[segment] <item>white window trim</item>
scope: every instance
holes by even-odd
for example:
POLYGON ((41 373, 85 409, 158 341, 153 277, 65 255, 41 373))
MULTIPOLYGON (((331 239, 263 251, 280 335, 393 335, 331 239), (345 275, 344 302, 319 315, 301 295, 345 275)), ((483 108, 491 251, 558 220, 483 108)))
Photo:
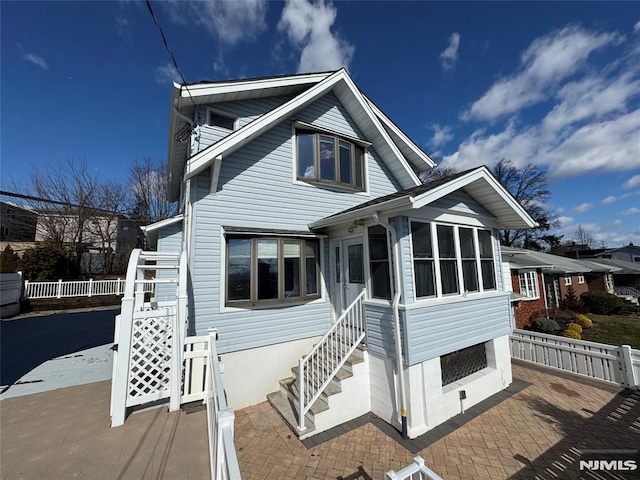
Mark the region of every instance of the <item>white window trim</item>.
POLYGON ((584 274, 579 274, 578 277, 578 284, 584 284, 585 282, 585 278, 584 274))
POLYGON ((522 300, 535 300, 540 298, 540 290, 539 286, 538 275, 535 270, 519 270, 518 273, 519 282, 520 294, 527 298, 522 300), (534 291, 529 291, 527 279, 528 276, 531 281, 534 291), (523 292, 523 278, 525 281, 525 289, 523 292), (529 293, 533 293, 533 295, 529 295, 529 293))
POLYGON ((415 218, 408 218, 408 232, 410 253, 411 255, 411 267, 414 296, 414 302, 436 298, 438 299, 454 297, 465 297, 492 292, 498 292, 498 283, 497 278, 498 270, 496 266, 495 249, 492 249, 493 260, 494 264, 494 281, 495 287, 490 289, 485 289, 483 283, 479 245, 478 230, 485 230, 489 232, 491 236, 492 246, 495 239, 492 228, 453 224, 445 222, 415 218), (432 244, 432 251, 435 268, 436 296, 418 296, 416 284, 412 233, 411 222, 420 223, 426 223, 430 224, 432 244), (437 225, 451 226, 454 230, 454 243, 456 251, 456 263, 458 270, 458 279, 459 293, 442 294, 442 281, 440 267, 440 260, 438 243, 437 238, 437 225), (462 260, 459 237, 459 228, 472 228, 475 244, 476 262, 476 266, 478 278, 478 291, 470 292, 464 292, 464 280, 462 272, 462 260))
POLYGON ((210 128, 214 128, 223 130, 227 132, 232 132, 238 130, 239 126, 239 118, 235 115, 230 114, 227 112, 211 107, 207 107, 206 110, 205 125, 210 128), (233 129, 228 129, 224 127, 216 125, 209 125, 209 119, 210 113, 214 113, 234 120, 233 129))
POLYGON ((565 286, 569 286, 572 285, 572 279, 571 275, 566 275, 564 276, 565 286))

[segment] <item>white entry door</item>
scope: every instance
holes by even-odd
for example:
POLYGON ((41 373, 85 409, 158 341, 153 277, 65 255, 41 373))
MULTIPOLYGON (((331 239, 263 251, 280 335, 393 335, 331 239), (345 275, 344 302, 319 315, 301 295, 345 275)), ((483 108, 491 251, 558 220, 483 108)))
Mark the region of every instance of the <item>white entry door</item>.
POLYGON ((365 286, 364 255, 363 241, 362 238, 356 238, 343 240, 342 257, 342 276, 343 300, 342 311, 353 302, 365 286))

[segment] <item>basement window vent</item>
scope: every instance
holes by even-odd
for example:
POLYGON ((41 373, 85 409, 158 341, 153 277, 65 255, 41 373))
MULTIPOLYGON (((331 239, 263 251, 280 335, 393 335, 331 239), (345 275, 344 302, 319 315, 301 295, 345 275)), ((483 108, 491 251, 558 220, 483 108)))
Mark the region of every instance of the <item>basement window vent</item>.
POLYGON ((485 343, 482 343, 469 347, 441 356, 442 385, 445 386, 481 370, 487 367, 487 359, 485 343))

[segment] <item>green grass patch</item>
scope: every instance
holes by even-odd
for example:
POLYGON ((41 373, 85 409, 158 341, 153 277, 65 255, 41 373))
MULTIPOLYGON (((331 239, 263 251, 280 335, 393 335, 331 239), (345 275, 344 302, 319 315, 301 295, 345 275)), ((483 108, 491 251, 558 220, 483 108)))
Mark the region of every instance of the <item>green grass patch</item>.
POLYGON ((582 336, 583 340, 607 344, 616 346, 625 345, 629 345, 633 348, 640 349, 640 318, 627 316, 602 315, 592 314, 587 315, 593 322, 593 328, 589 329, 584 329, 582 336))

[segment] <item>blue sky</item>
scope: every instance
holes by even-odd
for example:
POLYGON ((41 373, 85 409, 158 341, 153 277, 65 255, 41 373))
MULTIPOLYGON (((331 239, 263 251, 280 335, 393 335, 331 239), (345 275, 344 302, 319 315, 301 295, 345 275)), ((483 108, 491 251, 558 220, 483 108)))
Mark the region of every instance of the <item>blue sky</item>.
MULTIPOLYGON (((558 232, 571 239, 579 223, 597 240, 615 247, 631 241, 640 245, 640 2, 497 3, 429 2, 270 2, 256 0, 231 2, 164 1, 151 2, 187 82, 347 68, 359 87, 436 160, 460 169, 508 158, 518 165, 535 163, 548 171, 552 195, 551 204, 563 223, 558 232)), ((104 178, 126 180, 131 162, 138 159, 166 160, 170 82, 177 77, 144 2, 9 2, 1 2, 1 168, 3 187, 10 180, 25 181, 31 169, 67 159, 84 160, 104 178)))

